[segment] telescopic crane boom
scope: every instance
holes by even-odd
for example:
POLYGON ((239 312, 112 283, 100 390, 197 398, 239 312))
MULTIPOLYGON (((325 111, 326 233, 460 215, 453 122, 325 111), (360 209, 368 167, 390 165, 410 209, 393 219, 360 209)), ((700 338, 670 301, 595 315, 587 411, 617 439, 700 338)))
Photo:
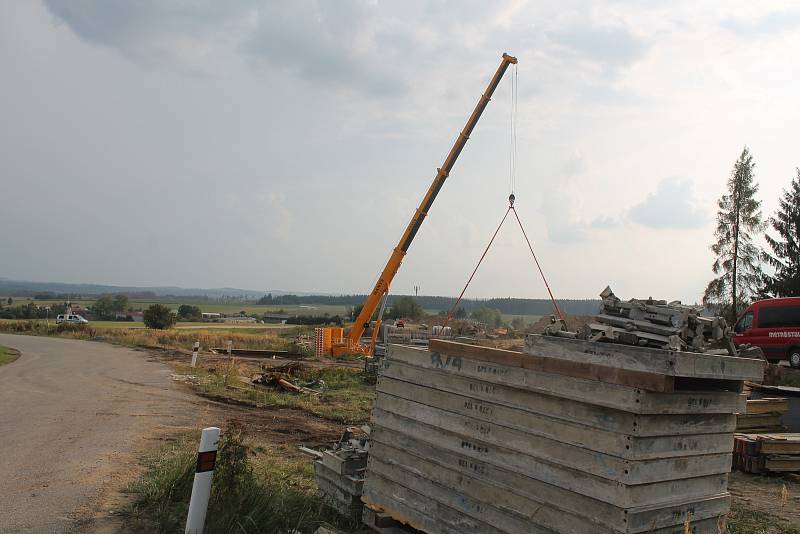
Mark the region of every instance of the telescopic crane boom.
POLYGON ((516 58, 504 53, 500 64, 474 109, 465 126, 439 169, 432 183, 404 232, 398 244, 394 249, 374 288, 367 298, 351 330, 341 343, 332 344, 332 354, 337 355, 345 353, 371 353, 382 318, 378 318, 371 342, 368 346, 362 345, 360 340, 381 300, 388 293, 390 285, 402 262, 402 261, 433 203, 482 114, 509 65, 518 63, 516 58))

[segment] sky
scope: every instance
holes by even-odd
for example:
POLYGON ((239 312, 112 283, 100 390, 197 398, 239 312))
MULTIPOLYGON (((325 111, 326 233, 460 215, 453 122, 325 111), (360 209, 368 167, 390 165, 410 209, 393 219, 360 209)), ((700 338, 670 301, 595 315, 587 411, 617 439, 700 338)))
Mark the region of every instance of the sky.
MULTIPOLYGON (((800 163, 796 129, 800 115, 800 7, 795 2, 703 1, 348 1, 8 0, 0 8, 0 277, 29 280, 152 286, 229 287, 335 293, 368 293, 505 51, 517 56, 515 206, 557 298, 594 298, 609 284, 621 298, 649 297, 697 302, 710 278, 716 202, 744 145, 753 152, 764 216, 770 216, 800 163)), ((511 70, 497 90, 440 193, 392 285, 392 293, 458 295, 506 210, 511 180, 511 70)), ((519 228, 506 223, 465 295, 469 297, 547 297, 519 228)))

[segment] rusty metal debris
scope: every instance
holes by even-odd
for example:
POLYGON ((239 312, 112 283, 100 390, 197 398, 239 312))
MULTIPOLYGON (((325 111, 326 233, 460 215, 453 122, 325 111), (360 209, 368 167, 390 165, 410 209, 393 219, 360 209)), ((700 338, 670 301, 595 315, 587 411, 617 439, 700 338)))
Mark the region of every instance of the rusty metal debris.
POLYGON ((320 395, 327 387, 324 381, 320 379, 315 379, 307 381, 302 381, 298 379, 296 375, 307 368, 303 365, 296 362, 291 362, 285 365, 270 367, 262 367, 262 373, 251 380, 251 384, 270 387, 297 394, 301 394, 320 395))
MULTIPOLYGON (((551 318, 551 323, 545 330, 545 335, 593 340, 645 347, 697 352, 724 351, 731 355, 739 354, 733 343, 733 331, 722 316, 703 316, 704 307, 684 305, 679 301, 656 300, 652 298, 624 301, 615 295, 609 286, 600 295, 602 302, 600 312, 589 322, 575 332, 568 332, 562 321, 551 318)), ((759 357, 752 349, 748 349, 748 357, 759 357)))
POLYGON ((318 451, 304 447, 300 447, 301 451, 314 457, 314 465, 315 477, 320 494, 327 503, 344 515, 354 518, 360 518, 362 513, 363 505, 361 501, 362 490, 369 449, 369 427, 348 427, 338 441, 329 449, 318 451))

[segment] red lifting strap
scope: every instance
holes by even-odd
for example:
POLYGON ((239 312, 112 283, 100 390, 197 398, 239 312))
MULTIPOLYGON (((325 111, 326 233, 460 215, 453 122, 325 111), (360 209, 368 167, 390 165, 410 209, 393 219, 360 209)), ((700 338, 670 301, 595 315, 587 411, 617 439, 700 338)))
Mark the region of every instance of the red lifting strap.
POLYGON ((454 313, 487 253, 504 223, 509 213, 513 211, 520 228, 531 252, 533 258, 550 297, 555 313, 561 321, 564 321, 564 317, 555 299, 534 251, 519 217, 513 205, 514 201, 513 193, 509 199, 509 206, 500 223, 489 242, 479 260, 458 298, 450 310, 443 326, 447 326, 452 318, 454 313))

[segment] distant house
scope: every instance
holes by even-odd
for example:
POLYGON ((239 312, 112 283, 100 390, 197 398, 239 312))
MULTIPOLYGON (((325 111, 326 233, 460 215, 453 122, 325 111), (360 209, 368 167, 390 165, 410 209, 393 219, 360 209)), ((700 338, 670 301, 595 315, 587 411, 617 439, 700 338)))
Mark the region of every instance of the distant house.
POLYGON ((120 321, 128 321, 143 322, 143 311, 130 311, 126 312, 119 312, 115 313, 115 320, 120 321))
POLYGON ((253 323, 257 322, 257 319, 253 317, 244 316, 235 316, 231 316, 222 318, 224 322, 235 323, 253 323))
POLYGON ((273 313, 269 314, 264 314, 264 322, 269 323, 281 324, 285 324, 290 317, 289 315, 285 314, 280 314, 273 313))
POLYGON ((222 317, 220 313, 208 312, 202 312, 201 316, 203 321, 219 321, 222 317))

